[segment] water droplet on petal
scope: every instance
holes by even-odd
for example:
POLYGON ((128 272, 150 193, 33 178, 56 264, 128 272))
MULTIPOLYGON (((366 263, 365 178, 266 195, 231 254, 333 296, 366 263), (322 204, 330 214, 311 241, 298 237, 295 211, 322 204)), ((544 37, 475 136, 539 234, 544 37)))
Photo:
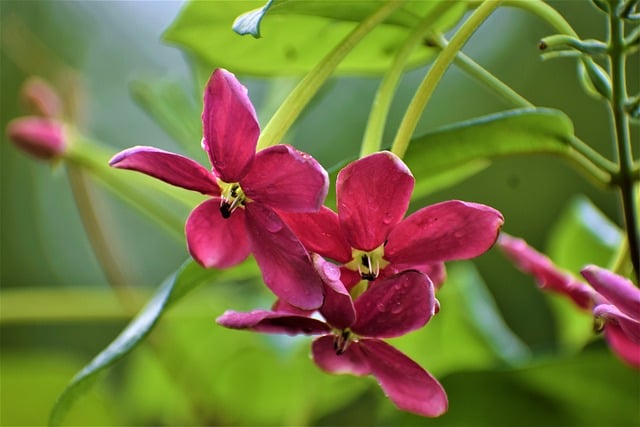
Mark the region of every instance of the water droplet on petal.
POLYGON ((379 311, 383 313, 387 311, 387 308, 385 304, 381 302, 377 304, 376 307, 378 310, 379 311))
POLYGON ((382 220, 384 224, 389 225, 392 221, 392 216, 390 212, 385 212, 385 213, 382 220))
POLYGON ((402 310, 403 309, 401 304, 398 302, 392 306, 391 311, 392 314, 399 314, 402 310))
POLYGON ((278 232, 279 231, 283 228, 283 222, 273 214, 274 215, 270 215, 266 222, 265 226, 268 231, 274 233, 278 232))
POLYGON ((455 238, 461 238, 465 236, 465 232, 462 230, 456 230, 453 234, 455 238))

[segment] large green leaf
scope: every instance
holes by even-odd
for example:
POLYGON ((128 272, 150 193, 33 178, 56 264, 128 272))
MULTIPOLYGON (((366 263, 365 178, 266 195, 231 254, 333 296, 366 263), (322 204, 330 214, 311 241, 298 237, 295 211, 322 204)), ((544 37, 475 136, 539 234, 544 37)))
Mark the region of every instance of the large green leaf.
MULTIPOLYGON (((224 67, 241 74, 265 76, 302 74, 308 72, 357 25, 385 3, 377 0, 362 1, 279 1, 271 2, 265 17, 262 12, 264 1, 219 1, 211 2, 193 1, 188 3, 164 35, 166 40, 176 44, 211 67, 224 67), (243 33, 257 33, 259 23, 263 38, 242 37, 231 30, 236 17, 252 9, 258 9, 239 19, 235 28, 243 28, 243 33)), ((380 74, 386 71, 396 51, 418 20, 437 8, 438 1, 408 2, 393 13, 389 19, 369 34, 347 57, 339 66, 337 72, 345 74, 380 74)), ((465 10, 466 2, 457 2, 442 0, 450 4, 450 10, 434 23, 434 30, 445 30, 456 24, 465 10)), ((425 45, 412 54, 408 65, 413 66, 426 63, 437 51, 425 45)))
POLYGON ((136 347, 150 332, 167 309, 189 292, 200 285, 227 278, 237 277, 238 272, 246 272, 250 273, 254 270, 244 265, 232 270, 224 272, 217 270, 206 270, 193 261, 189 260, 182 265, 179 270, 164 282, 151 300, 111 344, 99 354, 74 377, 58 399, 51 412, 49 421, 50 425, 60 425, 68 411, 78 398, 83 395, 106 370, 136 347))
POLYGON ((513 155, 538 154, 570 155, 569 143, 574 133, 572 122, 564 113, 556 110, 540 108, 527 108, 507 111, 451 125, 416 138, 412 140, 404 159, 416 178, 417 183, 415 193, 420 197, 443 187, 442 179, 448 186, 484 168, 494 158, 513 155))

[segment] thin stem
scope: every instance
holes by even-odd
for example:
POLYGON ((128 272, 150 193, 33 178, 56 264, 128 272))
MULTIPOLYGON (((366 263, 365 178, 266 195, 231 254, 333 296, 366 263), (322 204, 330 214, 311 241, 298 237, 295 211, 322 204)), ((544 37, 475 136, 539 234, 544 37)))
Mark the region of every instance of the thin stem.
POLYGON ((280 142, 288 130, 308 103, 348 53, 370 32, 402 4, 402 0, 389 0, 359 25, 319 63, 309 72, 290 94, 273 116, 262 132, 258 142, 258 149, 262 149, 280 142))
POLYGON ((615 12, 616 8, 611 4, 612 11, 609 15, 609 36, 610 70, 612 86, 612 98, 610 104, 610 113, 614 131, 613 136, 616 143, 619 165, 618 184, 620 188, 623 211, 631 259, 637 281, 640 277, 640 242, 639 217, 633 178, 633 157, 629 132, 629 120, 624 107, 627 99, 626 88, 626 64, 624 30, 624 23, 615 12))
POLYGON ((561 33, 573 36, 577 38, 578 35, 565 18, 550 5, 540 0, 504 0, 504 6, 519 8, 533 13, 547 22, 556 30, 561 33))
POLYGON ((438 83, 457 54, 469 38, 475 31, 500 4, 502 0, 485 0, 471 15, 458 30, 447 47, 442 50, 429 70, 411 102, 400 125, 392 146, 392 152, 402 158, 407 149, 418 122, 438 83))
POLYGON ((453 6, 448 2, 441 2, 426 16, 422 19, 408 36, 397 52, 379 87, 370 112, 361 147, 360 158, 380 150, 389 110, 402 74, 409 57, 418 44, 422 42, 425 37, 432 29, 432 24, 453 6))

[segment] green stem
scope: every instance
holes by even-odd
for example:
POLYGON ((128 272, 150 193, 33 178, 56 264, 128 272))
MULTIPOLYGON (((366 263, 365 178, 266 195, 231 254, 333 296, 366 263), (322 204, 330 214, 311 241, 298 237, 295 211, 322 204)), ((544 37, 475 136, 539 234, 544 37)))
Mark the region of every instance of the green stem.
POLYGON ((336 68, 348 53, 370 32, 402 4, 402 0, 389 0, 359 25, 319 63, 309 72, 290 94, 262 131, 258 143, 258 149, 262 149, 279 143, 302 111, 324 83, 333 73, 336 68))
POLYGON ((571 26, 560 13, 547 3, 539 0, 504 0, 503 5, 522 9, 534 14, 546 21, 556 30, 561 33, 573 36, 578 38, 578 35, 571 26))
POLYGON ((630 255, 635 272, 636 280, 640 279, 640 242, 639 217, 633 178, 633 157, 629 132, 629 120, 624 107, 627 99, 626 86, 626 62, 624 32, 624 23, 622 19, 618 18, 615 12, 616 8, 613 3, 611 7, 612 11, 609 15, 609 36, 610 70, 612 86, 612 96, 610 104, 610 113, 613 126, 613 136, 616 143, 619 165, 619 173, 617 182, 620 189, 630 255))
POLYGON ((502 0, 485 0, 471 15, 458 30, 447 47, 442 50, 429 70, 408 107, 393 142, 391 151, 402 158, 407 149, 418 122, 437 85, 447 69, 465 43, 475 31, 500 4, 502 0))
POLYGON ((453 6, 448 2, 441 2, 426 16, 422 19, 408 36, 397 52, 378 89, 368 120, 361 148, 360 158, 380 150, 382 143, 384 130, 390 107, 405 66, 411 54, 416 47, 432 29, 432 24, 453 6))

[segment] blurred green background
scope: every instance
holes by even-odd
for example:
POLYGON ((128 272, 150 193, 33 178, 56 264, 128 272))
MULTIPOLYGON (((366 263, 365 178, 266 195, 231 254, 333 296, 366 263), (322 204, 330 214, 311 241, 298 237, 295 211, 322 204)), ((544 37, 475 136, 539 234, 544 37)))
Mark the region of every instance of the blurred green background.
MULTIPOLYGON (((494 250, 474 261, 508 326, 530 350, 534 361, 513 370, 486 348, 477 332, 441 327, 443 347, 420 344, 419 336, 397 344, 440 379, 449 393, 451 412, 438 420, 425 420, 396 411, 371 380, 322 375, 307 356, 309 340, 267 337, 223 330, 213 320, 227 308, 240 310, 270 303, 258 282, 229 283, 199 289, 177 305, 139 349, 115 366, 71 412, 66 422, 79 425, 254 425, 259 424, 384 425, 640 425, 640 379, 617 360, 598 338, 579 354, 559 352, 556 304, 494 250)), ((157 285, 187 258, 184 242, 175 239, 97 187, 94 196, 114 249, 113 256, 135 291, 135 302, 126 310, 117 303, 86 238, 63 168, 35 161, 16 149, 4 137, 0 147, 1 177, 0 424, 5 425, 45 425, 50 408, 71 377, 114 338, 157 285)), ((19 87, 28 76, 38 75, 58 84, 66 74, 60 72, 60 63, 77 71, 84 99, 81 124, 83 131, 110 146, 113 152, 135 145, 152 145, 175 151, 182 149, 134 103, 129 89, 133 81, 175 80, 197 100, 202 92, 181 52, 159 40, 183 4, 171 1, 105 2, 4 1, 0 4, 1 30, 2 127, 22 114, 18 104, 19 87)), ((575 62, 569 58, 542 62, 537 47, 539 39, 553 32, 546 24, 519 10, 504 8, 494 13, 463 50, 538 106, 561 109, 573 119, 577 135, 608 157, 612 157, 606 106, 584 94, 575 76, 575 62)), ((586 195, 613 222, 620 224, 617 194, 594 187, 585 177, 558 158, 542 156, 496 160, 491 167, 465 182, 414 203, 414 208, 453 197, 492 205, 506 217, 504 229, 544 251, 554 225, 576 195, 586 195)), ((356 155, 379 78, 356 76, 332 79, 301 117, 286 141, 313 155, 327 168, 356 155)), ((420 134, 446 124, 499 111, 510 107, 453 66, 448 72, 428 106, 416 132, 420 134)), ((604 17, 587 1, 550 1, 584 38, 604 38, 604 17)), ((272 81, 238 75, 247 86, 263 126, 291 85, 287 79, 272 81)), ((389 142, 425 69, 408 71, 395 98, 385 138, 389 142)), ((462 287, 453 285, 441 300, 454 302, 462 287)), ((637 54, 629 64, 629 76, 640 76, 637 54)), ((630 93, 637 93, 640 79, 631 79, 630 93)), ((470 322, 463 307, 450 310, 470 322)), ((633 134, 637 154, 638 127, 633 134)), ((587 315, 579 326, 589 328, 587 315)))

